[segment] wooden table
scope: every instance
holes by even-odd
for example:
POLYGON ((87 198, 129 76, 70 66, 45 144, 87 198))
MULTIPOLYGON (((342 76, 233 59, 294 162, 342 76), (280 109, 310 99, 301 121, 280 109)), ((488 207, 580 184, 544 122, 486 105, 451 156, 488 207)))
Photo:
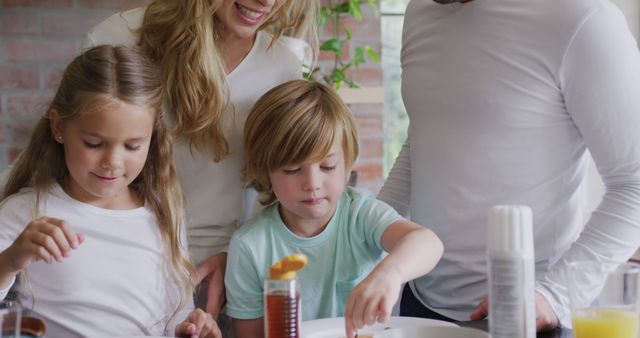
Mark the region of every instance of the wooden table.
MULTIPOLYGON (((545 332, 541 332, 537 334, 537 338, 573 338, 572 331, 566 328, 562 329, 557 327, 555 330, 545 332)), ((479 321, 468 321, 456 322, 459 326, 474 328, 489 332, 488 331, 488 320, 483 320, 479 321)))

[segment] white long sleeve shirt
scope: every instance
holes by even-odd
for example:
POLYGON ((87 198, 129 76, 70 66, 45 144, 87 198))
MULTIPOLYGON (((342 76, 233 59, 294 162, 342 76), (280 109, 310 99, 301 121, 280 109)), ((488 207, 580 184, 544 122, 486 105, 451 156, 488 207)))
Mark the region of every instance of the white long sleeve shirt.
POLYGON ((433 271, 410 284, 415 295, 428 307, 448 317, 464 321, 487 293, 486 234, 487 212, 495 204, 528 204, 533 211, 537 290, 547 298, 564 326, 570 326, 569 307, 564 273, 569 261, 586 260, 621 262, 629 258, 640 244, 640 53, 621 12, 607 0, 570 0, 548 1, 514 0, 482 0, 444 5, 425 0, 413 0, 406 11, 402 55, 402 94, 410 118, 409 137, 379 197, 416 222, 432 228, 443 241, 445 248, 443 259, 433 271), (590 152, 607 189, 602 201, 586 224, 581 217, 580 198, 590 152))

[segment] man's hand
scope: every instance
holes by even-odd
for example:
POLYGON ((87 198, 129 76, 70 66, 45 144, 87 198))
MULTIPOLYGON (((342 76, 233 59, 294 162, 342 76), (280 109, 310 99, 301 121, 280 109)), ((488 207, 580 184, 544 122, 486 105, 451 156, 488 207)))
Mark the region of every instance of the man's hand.
MULTIPOLYGON (((536 327, 537 332, 543 331, 552 330, 558 326, 559 322, 555 313, 546 299, 542 294, 535 292, 536 327)), ((485 297, 472 313, 470 317, 471 320, 480 320, 485 318, 489 313, 487 297, 485 297)))
POLYGON ((549 303, 545 297, 536 291, 535 295, 536 321, 536 325, 537 331, 545 331, 552 330, 559 326, 559 321, 554 311, 549 303))
POLYGON ((215 319, 217 319, 221 309, 225 302, 225 298, 224 279, 226 267, 227 255, 226 251, 212 256, 200 264, 197 269, 198 284, 203 280, 208 282, 208 289, 206 307, 206 312, 210 314, 215 319))

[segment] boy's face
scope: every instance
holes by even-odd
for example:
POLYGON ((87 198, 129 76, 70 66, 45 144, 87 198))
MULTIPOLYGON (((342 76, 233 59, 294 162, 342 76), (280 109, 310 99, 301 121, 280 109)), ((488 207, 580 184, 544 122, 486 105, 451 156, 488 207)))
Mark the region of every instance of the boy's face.
POLYGON ((307 164, 284 166, 269 174, 272 189, 280 204, 280 214, 284 222, 291 231, 300 236, 309 237, 319 234, 334 214, 338 202, 345 188, 346 182, 346 170, 341 137, 335 141, 327 155, 320 161, 307 164))

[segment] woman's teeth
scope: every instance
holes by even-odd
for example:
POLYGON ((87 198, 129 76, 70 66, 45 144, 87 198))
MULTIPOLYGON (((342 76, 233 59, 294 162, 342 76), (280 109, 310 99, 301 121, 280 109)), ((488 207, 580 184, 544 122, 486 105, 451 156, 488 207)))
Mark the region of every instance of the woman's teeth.
POLYGON ((237 5, 237 7, 241 13, 249 18, 254 20, 259 18, 263 13, 259 12, 252 11, 245 8, 239 5, 237 5))

